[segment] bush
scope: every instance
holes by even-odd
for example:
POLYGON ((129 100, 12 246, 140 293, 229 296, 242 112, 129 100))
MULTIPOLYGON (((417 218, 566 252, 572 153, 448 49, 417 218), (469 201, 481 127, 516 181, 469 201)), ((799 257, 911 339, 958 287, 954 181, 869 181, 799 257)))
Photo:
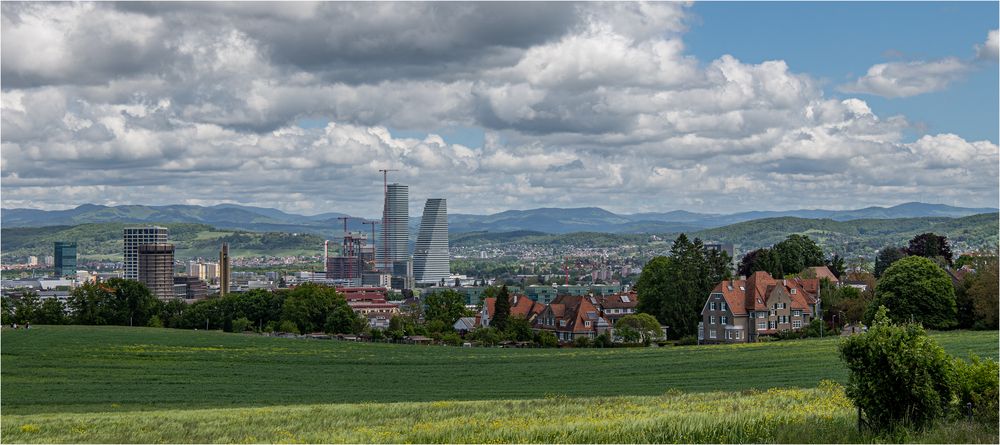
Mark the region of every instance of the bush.
POLYGON ((972 403, 975 417, 996 424, 998 418, 1000 394, 998 390, 1000 370, 997 362, 990 360, 983 360, 973 355, 971 362, 955 358, 953 363, 954 373, 954 390, 958 404, 958 411, 963 414, 967 403, 972 403))
POLYGON ((535 342, 542 347, 558 347, 558 340, 552 332, 548 331, 542 331, 535 335, 535 342))
POLYGON ((297 325, 293 322, 289 320, 282 320, 276 328, 278 332, 283 332, 288 333, 299 334, 300 332, 297 325))
POLYGON ((276 322, 272 320, 273 321, 269 321, 264 325, 263 330, 263 332, 270 333, 274 332, 277 328, 276 322))
POLYGON ((492 346, 498 344, 502 338, 499 331, 493 327, 480 327, 468 333, 468 338, 471 340, 476 341, 485 346, 492 346))
POLYGON ((607 333, 602 333, 595 338, 593 343, 593 347, 612 347, 613 345, 610 337, 607 333))
POLYGON ((677 341, 675 343, 676 346, 682 346, 697 345, 698 343, 697 337, 693 335, 689 335, 681 338, 677 341))
POLYGON ((246 331, 251 330, 251 322, 245 317, 240 317, 232 322, 232 331, 237 333, 241 333, 246 331))
POLYGON ((589 347, 591 345, 591 341, 590 337, 584 336, 580 336, 575 338, 573 343, 575 347, 586 348, 584 347, 589 347))
POLYGON ((441 336, 441 341, 448 345, 455 346, 460 346, 464 340, 455 332, 449 332, 441 336))
POLYGON ((146 327, 163 328, 163 324, 159 316, 155 315, 150 318, 150 319, 146 327))
POLYGON ((383 330, 379 329, 373 329, 370 331, 371 339, 374 341, 382 341, 385 337, 383 330))
POLYGON ((879 431, 888 431, 900 426, 910 426, 922 428, 944 413, 952 397, 952 360, 936 342, 928 337, 920 324, 895 325, 889 320, 886 308, 880 307, 875 315, 874 322, 867 333, 848 337, 840 346, 840 355, 847 365, 849 372, 847 396, 859 407, 863 409, 871 427, 879 431))

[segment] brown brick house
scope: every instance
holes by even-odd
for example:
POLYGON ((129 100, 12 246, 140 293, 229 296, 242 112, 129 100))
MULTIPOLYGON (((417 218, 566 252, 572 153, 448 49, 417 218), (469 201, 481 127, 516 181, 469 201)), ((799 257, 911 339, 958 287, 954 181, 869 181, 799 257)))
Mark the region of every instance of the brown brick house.
POLYGON ((597 297, 585 296, 560 295, 548 305, 544 309, 535 319, 534 326, 536 330, 553 332, 559 341, 565 343, 573 342, 577 338, 582 336, 592 338, 609 331, 612 326, 599 310, 597 297))
POLYGON ((698 331, 699 342, 710 344, 750 342, 756 341, 761 336, 773 335, 782 331, 803 329, 819 312, 819 278, 776 279, 766 272, 759 271, 744 280, 729 280, 721 282, 711 291, 701 312, 702 318, 698 331))

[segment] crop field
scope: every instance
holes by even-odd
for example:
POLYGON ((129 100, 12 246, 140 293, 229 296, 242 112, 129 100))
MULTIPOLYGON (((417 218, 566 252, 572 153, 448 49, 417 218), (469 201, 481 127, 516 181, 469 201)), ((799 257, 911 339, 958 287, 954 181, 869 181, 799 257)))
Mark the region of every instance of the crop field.
MULTIPOLYGON (((454 441, 489 442, 850 442, 867 440, 853 431, 855 414, 835 383, 846 383, 846 372, 836 355, 837 339, 778 342, 749 345, 620 349, 506 349, 376 344, 273 338, 213 332, 121 327, 38 326, 29 331, 4 331, 0 340, 2 438, 3 442, 431 442, 454 441)), ((998 358, 998 332, 935 332, 934 337, 953 355, 998 358)), ((912 437, 916 441, 996 441, 996 431, 980 432, 970 425, 948 428, 949 435, 912 437)))

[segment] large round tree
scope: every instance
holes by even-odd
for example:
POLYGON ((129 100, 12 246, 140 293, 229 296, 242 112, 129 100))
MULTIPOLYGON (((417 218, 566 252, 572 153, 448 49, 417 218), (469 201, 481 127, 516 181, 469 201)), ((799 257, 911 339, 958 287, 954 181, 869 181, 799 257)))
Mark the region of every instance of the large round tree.
POLYGON ((928 328, 938 329, 955 327, 957 313, 954 289, 947 273, 932 260, 917 256, 909 256, 893 263, 880 278, 876 287, 876 295, 866 315, 866 321, 870 323, 874 317, 875 310, 880 306, 885 306, 889 311, 889 317, 898 322, 918 321, 928 328))

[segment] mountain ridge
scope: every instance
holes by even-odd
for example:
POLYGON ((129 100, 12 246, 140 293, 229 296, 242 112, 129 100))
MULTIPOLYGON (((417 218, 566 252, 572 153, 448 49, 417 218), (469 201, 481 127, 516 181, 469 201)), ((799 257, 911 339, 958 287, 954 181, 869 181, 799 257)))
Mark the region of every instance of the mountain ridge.
MULTIPOLYGON (((708 229, 765 218, 790 217, 839 221, 925 217, 943 217, 956 218, 999 211, 994 208, 968 208, 916 202, 909 202, 890 207, 873 206, 850 210, 807 209, 776 211, 753 211, 728 214, 700 213, 681 210, 627 214, 617 214, 598 207, 555 208, 550 207, 522 210, 509 210, 489 215, 449 214, 449 229, 453 232, 506 232, 523 230, 550 233, 595 232, 618 233, 667 233, 708 229)), ((51 211, 19 208, 0 210, 0 221, 4 227, 39 227, 93 223, 184 223, 207 224, 220 228, 259 231, 306 232, 335 238, 343 229, 340 217, 348 215, 337 212, 329 212, 311 216, 294 214, 275 209, 226 203, 210 206, 184 205, 151 206, 135 205, 109 206, 93 204, 83 204, 73 209, 51 211)), ((364 218, 353 217, 348 221, 348 230, 369 232, 370 227, 360 223, 364 218)), ((419 225, 419 217, 412 217, 410 223, 412 231, 419 225)))

